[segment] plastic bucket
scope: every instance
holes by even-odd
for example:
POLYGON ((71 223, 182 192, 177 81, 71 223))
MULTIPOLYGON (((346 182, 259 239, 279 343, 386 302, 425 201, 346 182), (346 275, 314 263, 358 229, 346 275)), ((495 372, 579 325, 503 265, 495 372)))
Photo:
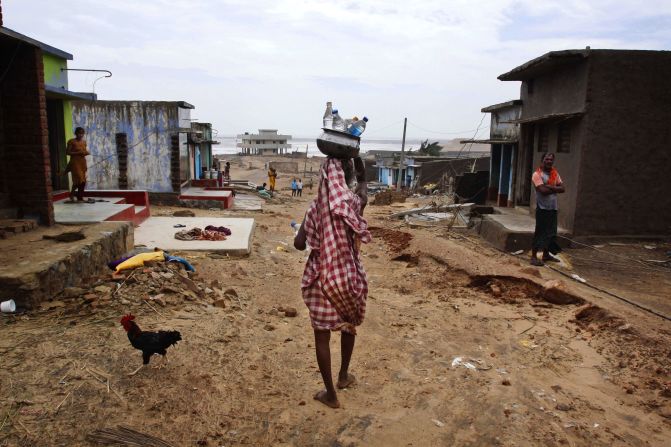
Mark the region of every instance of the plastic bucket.
POLYGON ((0 311, 3 313, 14 313, 16 310, 16 306, 15 301, 10 299, 11 300, 4 301, 0 303, 0 311))

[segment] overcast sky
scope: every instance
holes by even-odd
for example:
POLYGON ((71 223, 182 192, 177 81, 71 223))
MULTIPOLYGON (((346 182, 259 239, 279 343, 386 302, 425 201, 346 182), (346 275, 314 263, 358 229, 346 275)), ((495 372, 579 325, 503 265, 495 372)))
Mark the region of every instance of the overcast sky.
MULTIPOLYGON (((70 68, 111 69, 114 77, 97 82, 96 91, 101 99, 184 100, 196 106, 191 116, 210 123, 225 136, 269 127, 298 136, 318 135, 326 100, 332 100, 344 116, 367 115, 370 119, 365 137, 401 138, 403 117, 409 117, 408 137, 439 139, 470 136, 482 118, 481 107, 519 97, 519 82, 500 82, 495 77, 547 51, 586 47, 603 48, 669 49, 671 45, 671 1, 539 0, 415 0, 409 1, 213 0, 1 0, 5 26, 75 55, 70 68)), ((70 90, 91 91, 93 75, 70 73, 70 90)))

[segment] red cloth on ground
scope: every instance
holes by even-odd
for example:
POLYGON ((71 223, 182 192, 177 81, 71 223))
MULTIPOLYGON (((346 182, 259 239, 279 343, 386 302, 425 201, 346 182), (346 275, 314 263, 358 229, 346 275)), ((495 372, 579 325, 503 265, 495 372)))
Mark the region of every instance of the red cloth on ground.
POLYGON ((363 243, 371 242, 371 237, 367 223, 359 213, 361 209, 361 200, 346 186, 341 160, 327 158, 320 168, 320 182, 317 196, 311 204, 306 214, 304 225, 307 243, 312 250, 306 265, 301 285, 304 301, 308 307, 313 328, 323 330, 341 330, 356 335, 356 327, 362 323, 365 315, 368 288, 366 274, 360 261, 360 255, 355 243, 355 237, 363 243))

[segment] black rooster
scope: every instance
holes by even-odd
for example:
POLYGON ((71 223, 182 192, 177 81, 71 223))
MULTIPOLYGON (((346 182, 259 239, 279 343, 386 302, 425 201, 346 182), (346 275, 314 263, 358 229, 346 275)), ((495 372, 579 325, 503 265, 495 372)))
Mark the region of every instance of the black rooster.
POLYGON ((144 366, 148 364, 153 354, 159 354, 163 356, 163 361, 165 361, 166 349, 182 340, 181 335, 178 331, 166 331, 150 332, 142 331, 134 321, 135 316, 129 314, 122 317, 121 324, 127 332, 128 338, 132 346, 137 349, 142 351, 143 363, 140 367, 128 375, 134 376, 144 366))

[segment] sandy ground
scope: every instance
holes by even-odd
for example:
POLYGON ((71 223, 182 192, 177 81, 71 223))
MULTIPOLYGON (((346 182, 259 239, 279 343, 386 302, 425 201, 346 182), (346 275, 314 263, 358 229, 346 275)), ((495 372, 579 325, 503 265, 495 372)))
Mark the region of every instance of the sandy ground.
MULTIPOLYGON (((371 286, 366 319, 360 328, 351 368, 359 383, 338 395, 343 408, 332 410, 311 399, 322 386, 314 355, 313 336, 299 287, 306 254, 292 249, 290 221, 301 219, 310 198, 307 191, 302 198, 290 198, 290 192, 267 204, 261 213, 241 213, 258 219, 252 254, 244 259, 183 252, 196 265, 199 280, 235 290, 238 295, 222 309, 206 302, 184 301, 156 309, 143 304, 146 295, 121 293, 109 305, 92 307, 65 300, 64 306, 0 320, 0 446, 57 446, 90 445, 84 438, 93 430, 124 424, 159 437, 177 446, 271 445, 276 446, 530 446, 667 446, 671 433, 671 324, 576 283, 563 283, 561 300, 546 299, 541 285, 551 279, 566 280, 548 269, 534 269, 515 258, 490 249, 472 236, 435 229, 411 229, 385 217, 398 207, 369 207, 366 212, 375 237, 362 251, 371 286), (123 313, 133 311, 143 329, 180 329, 184 341, 169 350, 170 363, 164 369, 145 369, 132 378, 125 375, 141 364, 140 353, 131 347, 118 321, 123 313), (286 317, 277 309, 290 306, 299 310, 296 318, 286 317)), ((333 334, 331 347, 335 372, 339 366, 339 335, 333 334)), ((197 216, 222 215, 216 211, 194 210, 197 216)), ((171 213, 172 208, 153 209, 154 213, 171 213)))

